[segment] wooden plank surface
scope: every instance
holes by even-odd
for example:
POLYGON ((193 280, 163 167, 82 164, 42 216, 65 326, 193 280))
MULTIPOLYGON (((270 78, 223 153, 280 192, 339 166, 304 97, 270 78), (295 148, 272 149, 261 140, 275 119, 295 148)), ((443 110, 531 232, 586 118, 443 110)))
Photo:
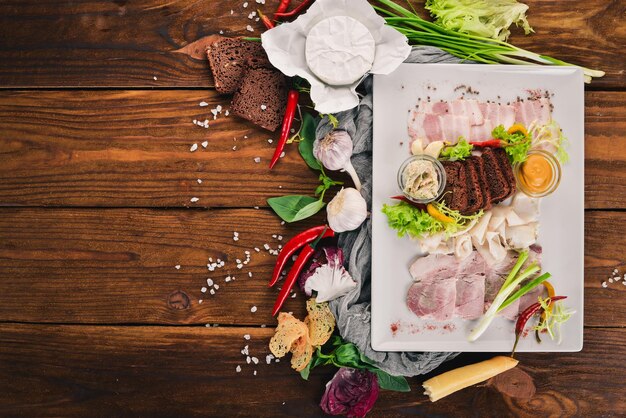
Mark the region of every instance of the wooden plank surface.
MULTIPOLYGON (((0 201, 0 205, 29 206, 181 207, 185 206, 240 207, 265 206, 267 197, 286 194, 311 194, 317 183, 316 175, 308 169, 298 155, 295 145, 288 147, 286 156, 271 172, 267 167, 276 143, 268 143, 268 139, 276 139, 277 135, 257 128, 233 115, 225 116, 228 100, 210 91, 0 91, 0 201), (191 121, 211 119, 208 130, 195 125, 191 121), (223 113, 213 121, 211 111, 219 105, 224 107, 223 113), (191 153, 189 148, 195 143, 199 145, 198 151, 191 153), (200 199, 195 205, 189 201, 193 196, 200 199), (208 141, 206 150, 199 144, 208 141), (209 106, 199 107, 204 100, 209 106)), ((586 208, 626 208, 626 116, 623 111, 626 101, 626 92, 587 92, 586 100, 586 208)))
POLYGON ((312 194, 318 183, 316 175, 305 166, 295 146, 287 148, 287 154, 271 172, 267 167, 274 151, 277 134, 257 128, 233 115, 226 116, 230 101, 210 91, 34 91, 30 92, 0 92, 0 183, 0 201, 5 205, 112 206, 165 207, 204 206, 252 207, 266 204, 267 197, 288 194, 312 194), (210 119, 208 129, 193 124, 193 120, 204 121, 210 119), (211 110, 223 105, 222 112, 215 121, 211 110), (200 199, 195 205, 189 201, 193 196, 200 199), (190 153, 192 144, 197 144, 198 150, 190 153), (205 140, 209 143, 206 148, 201 145, 205 140))
MULTIPOLYGON (((288 359, 268 365, 264 362, 271 329, 249 328, 63 326, 0 324, 0 387, 0 414, 31 416, 117 416, 121 415, 152 416, 321 416, 318 403, 333 372, 331 368, 316 369, 307 383, 288 367, 288 359), (245 357, 239 352, 247 344, 251 354, 260 360, 258 365, 246 364, 245 357), (249 341, 243 339, 244 333, 252 336, 249 341), (239 374, 235 370, 238 364, 243 369, 239 374)), ((521 368, 530 374, 538 390, 531 401, 515 400, 484 387, 472 387, 433 404, 422 394, 420 377, 411 378, 412 393, 382 392, 370 417, 421 416, 456 417, 489 416, 497 417, 510 416, 532 417, 543 416, 617 416, 626 409, 623 393, 626 388, 625 379, 617 379, 608 384, 605 378, 624 366, 626 346, 625 329, 587 329, 584 350, 580 353, 518 354, 521 368)), ((486 356, 466 355, 443 369, 486 356)))
MULTIPOLYGON (((206 87, 213 84, 200 53, 203 43, 192 44, 207 36, 222 33, 228 36, 259 36, 263 26, 247 17, 257 6, 266 12, 274 11, 279 0, 268 0, 264 6, 250 1, 247 8, 243 8, 244 1, 192 1, 176 0, 165 2, 154 0, 100 2, 96 1, 70 2, 59 0, 47 1, 43 6, 39 0, 5 0, 0 5, 0 87, 48 87, 131 86, 206 87), (191 44, 188 54, 180 50, 191 44), (246 25, 251 25, 255 32, 249 32, 246 25)), ((511 40, 514 44, 578 64, 607 71, 606 77, 593 83, 595 88, 622 88, 626 86, 625 61, 622 48, 626 41, 626 29, 622 22, 626 8, 622 0, 594 0, 571 2, 565 7, 562 0, 526 0, 530 7, 529 20, 537 32, 529 38, 516 33, 511 40)))
MULTIPOLYGON (((94 210, 90 209, 3 209, 0 221, 0 315, 0 321, 93 323, 203 324, 208 323, 247 325, 274 324, 270 312, 278 290, 266 288, 275 258, 262 249, 265 243, 274 248, 308 225, 323 221, 321 216, 310 222, 282 227, 277 217, 268 210, 221 210, 201 211, 125 209, 94 210), (220 287, 214 297, 200 291, 210 276, 220 287), (207 271, 208 257, 225 260, 226 266, 213 272, 207 271), (188 308, 182 309, 174 302, 181 297, 176 291, 188 296, 188 308), (251 251, 251 262, 238 270, 236 259, 245 260, 245 251, 251 251), (228 274, 236 277, 235 282, 223 282, 228 274), (282 242, 272 238, 273 234, 285 236, 282 242), (239 232, 239 241, 233 241, 233 231, 239 232), (259 307, 256 313, 249 312, 252 306, 259 307)), ((626 243, 623 212, 589 212, 586 217, 585 324, 589 326, 626 326, 626 287, 618 283, 602 289, 601 284, 616 267, 623 272, 626 266, 623 249, 626 243)), ((289 299, 285 310, 304 313, 303 296, 299 291, 295 299, 289 299)))

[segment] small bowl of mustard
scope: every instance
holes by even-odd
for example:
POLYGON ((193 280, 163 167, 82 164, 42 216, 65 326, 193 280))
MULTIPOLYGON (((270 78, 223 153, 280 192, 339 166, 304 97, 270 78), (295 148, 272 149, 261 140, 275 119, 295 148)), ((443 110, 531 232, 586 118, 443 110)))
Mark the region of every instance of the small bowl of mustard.
POLYGON ((446 173, 442 164, 436 159, 428 155, 422 154, 413 156, 404 161, 398 170, 397 177, 398 185, 400 190, 406 198, 416 203, 425 204, 433 201, 442 195, 446 185, 446 173))
POLYGON ((537 198, 544 197, 552 193, 558 188, 561 178, 561 165, 554 155, 544 150, 537 149, 533 149, 528 152, 527 159, 523 162, 513 165, 513 171, 515 176, 518 189, 530 197, 537 198))

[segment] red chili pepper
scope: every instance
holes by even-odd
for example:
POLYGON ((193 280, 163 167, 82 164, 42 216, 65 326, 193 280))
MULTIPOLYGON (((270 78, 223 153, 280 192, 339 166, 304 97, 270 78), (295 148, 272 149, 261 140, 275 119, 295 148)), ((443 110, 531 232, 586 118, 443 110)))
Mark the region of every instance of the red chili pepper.
POLYGON ((272 169, 277 162, 283 150, 288 139, 297 107, 299 96, 299 92, 296 90, 289 90, 287 103, 282 125, 280 137, 277 144, 275 152, 270 163, 269 168, 272 169))
POLYGON ((288 12, 278 12, 274 14, 275 19, 284 18, 289 18, 297 16, 303 12, 312 4, 314 0, 305 0, 292 10, 288 12))
POLYGON ((281 1, 275 13, 282 13, 286 12, 289 7, 291 0, 281 0, 281 1))
MULTIPOLYGON (((524 329, 526 324, 532 316, 542 309, 541 304, 537 302, 537 303, 531 305, 524 310, 519 316, 516 323, 515 330, 515 340, 511 356, 512 358, 514 354, 521 335, 524 329)), ((549 298, 548 305, 559 300, 567 298, 566 296, 555 296, 549 298)))
POLYGON ((257 11, 258 15, 263 23, 267 29, 271 29, 275 27, 275 24, 270 20, 268 16, 264 15, 261 11, 257 9, 257 11))
POLYGON ((495 147, 497 148, 505 146, 505 145, 502 140, 498 139, 490 139, 492 140, 480 141, 470 141, 469 144, 479 147, 495 147))
POLYGON ((286 300, 300 273, 315 251, 317 245, 324 235, 326 231, 324 230, 322 234, 320 234, 314 242, 305 246, 302 250, 288 274, 273 308, 272 316, 276 315, 286 300))
POLYGON ((281 272, 289 259, 297 250, 310 243, 313 241, 323 233, 322 238, 333 237, 335 233, 333 230, 324 225, 314 227, 302 232, 295 236, 285 244, 278 256, 277 259, 269 286, 270 287, 277 283, 281 272))
POLYGON ((424 204, 417 203, 412 201, 404 196, 400 195, 396 196, 392 196, 391 199, 403 201, 404 202, 410 204, 410 205, 422 210, 426 210, 427 206, 424 204))

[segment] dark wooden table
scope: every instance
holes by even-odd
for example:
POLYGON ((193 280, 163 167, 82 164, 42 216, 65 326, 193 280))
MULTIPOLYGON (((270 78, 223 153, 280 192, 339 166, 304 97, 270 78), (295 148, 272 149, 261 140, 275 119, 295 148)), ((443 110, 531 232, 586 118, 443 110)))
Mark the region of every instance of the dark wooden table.
MULTIPOLYGON (((275 323, 269 314, 276 292, 265 287, 274 257, 252 248, 279 245, 273 234, 290 237, 306 225, 282 226, 267 206, 266 197, 290 193, 310 194, 317 182, 293 148, 272 173, 266 167, 274 148, 266 139, 276 137, 232 116, 212 120, 210 109, 229 102, 216 94, 202 53, 203 38, 210 35, 259 35, 262 26, 246 17, 253 9, 274 10, 277 0, 260 5, 253 0, 243 9, 243 0, 117 1, 0 0, 0 416, 243 416, 322 415, 317 403, 333 370, 317 370, 306 383, 283 362, 266 365, 267 343, 275 323), (221 286, 215 295, 201 293, 207 277, 213 277, 221 286), (220 273, 207 272, 208 257, 227 261, 220 273), (239 271, 233 263, 252 249, 252 261, 239 271), (241 351, 246 343, 260 364, 247 364, 241 351), (210 119, 209 130, 193 125, 192 120, 210 119), (192 153, 189 146, 207 140, 208 146, 192 153), (225 284, 226 272, 237 278, 225 284)), ((600 286, 615 268, 626 269, 626 58, 626 2, 618 0, 528 0, 534 36, 514 35, 513 43, 604 71, 608 74, 586 88, 585 344, 582 353, 520 354, 521 367, 534 378, 538 394, 530 401, 518 402, 484 387, 473 387, 432 405, 419 391, 420 378, 411 379, 413 393, 382 393, 371 416, 616 416, 625 414, 626 285, 600 286)), ((285 306, 303 317, 301 295, 285 306)), ((463 355, 446 368, 487 357, 463 355)))

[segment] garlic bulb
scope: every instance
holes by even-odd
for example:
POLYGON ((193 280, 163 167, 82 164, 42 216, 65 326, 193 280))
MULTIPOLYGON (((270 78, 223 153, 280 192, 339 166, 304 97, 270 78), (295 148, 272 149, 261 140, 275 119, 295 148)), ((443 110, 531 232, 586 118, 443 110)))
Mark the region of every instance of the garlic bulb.
POLYGON ((342 232, 354 230, 360 226, 367 217, 367 205, 365 200, 361 195, 359 191, 353 188, 344 188, 327 204, 327 217, 329 226, 336 232, 342 232))
POLYGON ((353 149, 353 144, 350 136, 345 130, 333 130, 320 140, 318 139, 314 142, 313 149, 314 156, 329 170, 335 171, 339 170, 348 172, 352 179, 357 190, 361 190, 361 184, 357 174, 351 163, 350 159, 353 149))

